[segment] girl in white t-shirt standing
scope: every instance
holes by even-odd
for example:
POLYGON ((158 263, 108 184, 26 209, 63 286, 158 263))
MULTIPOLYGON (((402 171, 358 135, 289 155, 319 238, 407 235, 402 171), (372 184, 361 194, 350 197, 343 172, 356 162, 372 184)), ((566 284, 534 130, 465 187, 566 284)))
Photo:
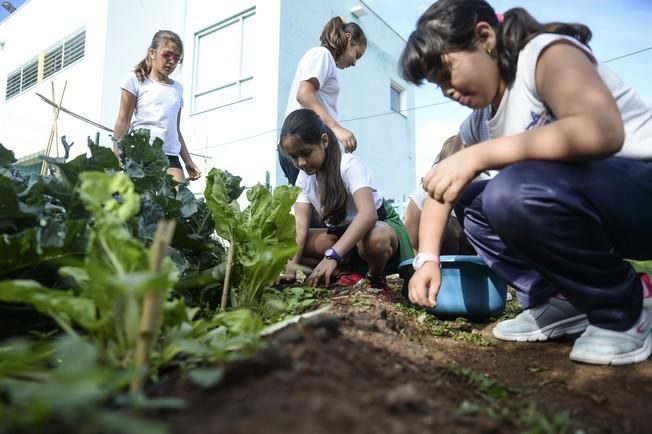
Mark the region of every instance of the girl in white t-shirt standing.
MULTIPOLYGON (((287 156, 300 170, 296 185, 303 189, 296 201, 295 212, 298 250, 291 263, 305 265, 313 269, 305 284, 312 286, 327 285, 348 286, 357 281, 351 274, 365 273, 371 288, 380 289, 385 296, 389 297, 386 274, 396 273, 400 262, 413 256, 408 236, 399 217, 392 207, 385 202, 380 191, 376 188, 371 170, 352 154, 342 154, 334 133, 313 110, 299 109, 289 114, 285 120, 280 135, 279 152, 287 156), (325 223, 326 228, 308 228, 313 207, 325 223)), ((294 278, 294 273, 290 270, 285 277, 294 278)))
POLYGON ((464 149, 444 160, 427 174, 423 183, 432 198, 427 200, 422 216, 419 251, 414 263, 416 271, 409 284, 411 301, 432 307, 442 278, 438 262, 440 236, 451 206, 462 209, 465 232, 474 248, 496 274, 515 287, 524 311, 515 318, 498 323, 493 334, 500 339, 522 342, 542 340, 582 332, 569 355, 573 361, 597 364, 627 364, 647 360, 652 350, 650 309, 644 307, 651 299, 631 265, 624 258, 646 260, 652 257, 652 109, 611 71, 598 63, 587 45, 592 32, 584 25, 563 23, 541 24, 522 8, 513 8, 499 16, 485 0, 438 0, 420 17, 401 57, 402 75, 413 84, 427 80, 440 86, 446 96, 476 110, 491 106, 491 116, 487 123, 490 139, 464 149), (502 170, 482 188, 464 189, 480 171, 498 168, 502 170))
MULTIPOLYGON (((114 128, 114 140, 120 141, 129 129, 149 129, 151 138, 158 137, 163 141, 163 149, 169 160, 168 172, 176 181, 181 182, 185 179, 179 156, 184 162, 190 180, 199 179, 201 172, 192 160, 180 130, 180 117, 183 104, 183 90, 181 84, 169 77, 183 58, 183 43, 176 33, 163 29, 155 34, 143 60, 136 65, 135 69, 126 79, 122 85, 119 113, 114 128)), ((114 146, 114 151, 118 156, 117 142, 114 146)))
MULTIPOLYGON (((342 127, 337 121, 337 102, 340 90, 337 75, 337 69, 345 69, 355 65, 365 52, 367 45, 367 39, 360 26, 352 22, 344 23, 340 17, 335 17, 327 22, 320 37, 321 46, 312 48, 306 52, 298 64, 290 90, 285 116, 298 109, 305 108, 312 110, 318 114, 324 122, 334 133, 336 137, 343 145, 346 152, 353 152, 357 146, 357 140, 352 132, 342 127)), ((290 161, 279 154, 279 162, 290 184, 295 184, 299 170, 290 161)))

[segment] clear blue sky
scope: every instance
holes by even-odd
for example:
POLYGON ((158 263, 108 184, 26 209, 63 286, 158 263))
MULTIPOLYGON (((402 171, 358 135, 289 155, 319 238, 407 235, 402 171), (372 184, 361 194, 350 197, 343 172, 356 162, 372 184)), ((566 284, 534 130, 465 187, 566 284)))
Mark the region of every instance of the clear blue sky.
MULTIPOLYGON (((540 22, 554 21, 579 22, 589 26, 594 34, 590 45, 597 59, 603 62, 624 55, 652 47, 652 33, 648 30, 652 23, 652 0, 488 0, 496 11, 500 13, 517 6, 525 8, 540 22)), ((437 152, 444 138, 455 132, 455 128, 468 114, 470 110, 453 103, 424 108, 415 110, 417 146, 417 177, 422 176, 437 152)), ((406 38, 411 32, 417 19, 434 2, 425 0, 363 0, 399 33, 406 38)), ((652 49, 625 58, 609 62, 608 66, 619 74, 623 81, 632 86, 652 106, 652 49)), ((426 84, 417 89, 414 105, 419 108, 446 100, 434 86, 426 84)))

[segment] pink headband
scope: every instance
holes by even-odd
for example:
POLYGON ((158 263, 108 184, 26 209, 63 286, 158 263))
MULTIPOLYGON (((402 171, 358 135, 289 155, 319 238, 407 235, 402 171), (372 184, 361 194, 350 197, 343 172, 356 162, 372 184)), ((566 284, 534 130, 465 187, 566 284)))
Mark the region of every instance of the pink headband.
POLYGON ((501 13, 496 13, 496 17, 499 24, 502 24, 504 21, 504 15, 501 13))

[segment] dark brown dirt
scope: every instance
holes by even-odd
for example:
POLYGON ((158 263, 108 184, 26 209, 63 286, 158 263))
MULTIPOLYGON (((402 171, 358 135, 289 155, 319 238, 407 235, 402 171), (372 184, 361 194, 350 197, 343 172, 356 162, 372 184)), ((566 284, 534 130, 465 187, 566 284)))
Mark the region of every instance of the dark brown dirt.
POLYGON ((652 433, 647 397, 652 397, 652 361, 626 367, 595 367, 573 363, 567 358, 572 343, 568 341, 520 344, 500 342, 490 336, 494 322, 465 324, 470 336, 483 337, 490 345, 482 346, 456 338, 435 336, 422 320, 373 294, 353 292, 333 294, 324 301, 333 305, 327 314, 292 325, 268 338, 266 348, 251 359, 228 366, 225 380, 215 389, 203 390, 182 382, 166 385, 166 394, 184 398, 189 405, 185 411, 160 415, 177 434, 238 433, 468 433, 546 433, 582 431, 586 433, 652 433))

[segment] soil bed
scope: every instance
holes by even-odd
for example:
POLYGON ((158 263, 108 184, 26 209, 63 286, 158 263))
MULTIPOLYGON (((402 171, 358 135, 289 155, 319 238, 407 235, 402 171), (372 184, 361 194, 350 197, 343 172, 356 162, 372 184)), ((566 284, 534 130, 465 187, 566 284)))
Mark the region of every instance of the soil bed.
MULTIPOLYGON (((160 414, 156 418, 170 423, 173 433, 185 434, 204 433, 417 433, 430 432, 455 433, 573 433, 650 433, 648 401, 641 397, 652 396, 652 365, 650 361, 627 367, 596 367, 577 364, 568 360, 571 341, 520 344, 500 342, 492 337, 491 330, 498 318, 485 322, 441 321, 405 305, 397 291, 393 302, 383 301, 380 296, 361 289, 328 294, 323 301, 333 306, 326 314, 291 325, 267 338, 267 347, 250 359, 228 366, 224 381, 214 389, 204 390, 172 378, 164 379, 160 392, 185 399, 188 405, 184 411, 160 414)), ((508 304, 509 315, 517 311, 516 301, 508 304)))

